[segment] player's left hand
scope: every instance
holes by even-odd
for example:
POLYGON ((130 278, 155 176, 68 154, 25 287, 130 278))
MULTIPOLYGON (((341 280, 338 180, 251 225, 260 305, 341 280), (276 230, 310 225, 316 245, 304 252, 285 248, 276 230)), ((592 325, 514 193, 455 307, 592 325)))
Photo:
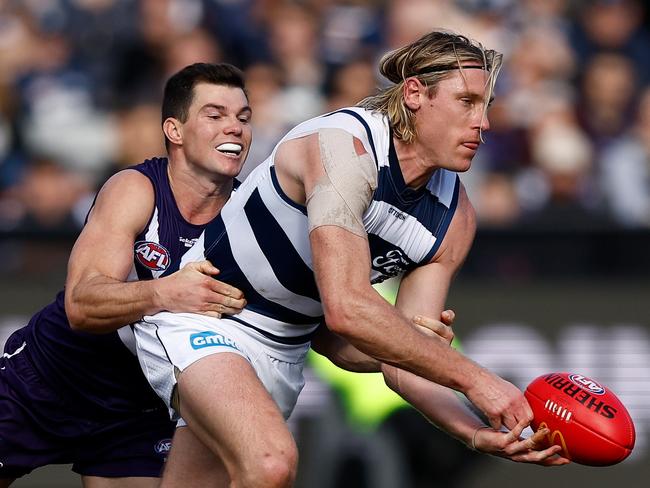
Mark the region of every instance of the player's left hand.
POLYGON ((555 445, 546 448, 545 437, 551 433, 547 428, 540 429, 527 439, 521 438, 521 434, 527 423, 523 421, 518 423, 516 427, 507 432, 498 431, 486 426, 478 429, 474 435, 472 447, 479 451, 516 462, 536 464, 544 466, 560 466, 570 463, 570 460, 558 454, 562 450, 561 446, 555 445))
POLYGON ((417 315, 412 318, 412 323, 417 326, 420 330, 426 334, 440 339, 450 345, 454 338, 454 333, 451 327, 455 318, 455 313, 451 310, 446 310, 442 312, 440 320, 436 320, 425 316, 417 315))

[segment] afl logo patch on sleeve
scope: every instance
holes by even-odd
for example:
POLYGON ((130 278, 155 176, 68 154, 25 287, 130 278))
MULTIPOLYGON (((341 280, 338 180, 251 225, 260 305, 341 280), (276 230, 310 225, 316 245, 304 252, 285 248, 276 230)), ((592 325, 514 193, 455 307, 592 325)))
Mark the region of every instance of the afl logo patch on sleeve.
POLYGON ((140 241, 135 243, 135 255, 139 263, 151 270, 156 271, 163 271, 167 269, 170 263, 170 255, 168 250, 163 246, 157 243, 149 241, 140 241))

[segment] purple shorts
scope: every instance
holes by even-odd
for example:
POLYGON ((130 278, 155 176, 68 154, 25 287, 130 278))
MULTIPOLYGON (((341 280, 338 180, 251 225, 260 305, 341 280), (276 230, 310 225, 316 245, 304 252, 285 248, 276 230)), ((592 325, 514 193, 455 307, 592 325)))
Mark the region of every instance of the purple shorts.
POLYGON ((164 407, 153 411, 124 414, 111 413, 102 419, 92 405, 69 405, 34 369, 29 358, 19 352, 20 342, 11 344, 13 335, 7 343, 4 356, 0 356, 0 478, 17 478, 39 467, 51 464, 73 464, 72 470, 82 475, 105 477, 153 477, 160 476, 170 445, 175 426, 170 420, 164 407), (79 415, 85 411, 91 412, 95 415, 79 415))

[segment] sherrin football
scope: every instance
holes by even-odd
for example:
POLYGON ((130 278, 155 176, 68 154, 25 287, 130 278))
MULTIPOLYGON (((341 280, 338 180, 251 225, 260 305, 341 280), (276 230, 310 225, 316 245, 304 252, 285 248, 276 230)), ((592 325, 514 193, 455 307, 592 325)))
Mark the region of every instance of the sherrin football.
POLYGON ((547 438, 548 446, 555 444, 562 446, 563 450, 560 454, 576 463, 592 466, 606 466, 616 464, 628 457, 635 445, 635 429, 630 415, 616 395, 595 381, 583 375, 564 372, 544 374, 532 381, 525 390, 525 395, 532 409, 534 416, 531 426, 535 431, 541 427, 548 427, 550 432, 547 438))

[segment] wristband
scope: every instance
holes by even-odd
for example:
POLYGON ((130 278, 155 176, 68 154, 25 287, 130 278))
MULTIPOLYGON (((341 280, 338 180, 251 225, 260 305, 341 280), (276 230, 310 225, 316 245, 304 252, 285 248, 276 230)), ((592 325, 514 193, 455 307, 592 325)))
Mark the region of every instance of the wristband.
POLYGON ((476 444, 476 437, 479 431, 483 429, 487 429, 491 427, 485 425, 481 425, 483 426, 480 426, 474 431, 471 442, 471 446, 470 446, 472 450, 477 451, 476 444))

